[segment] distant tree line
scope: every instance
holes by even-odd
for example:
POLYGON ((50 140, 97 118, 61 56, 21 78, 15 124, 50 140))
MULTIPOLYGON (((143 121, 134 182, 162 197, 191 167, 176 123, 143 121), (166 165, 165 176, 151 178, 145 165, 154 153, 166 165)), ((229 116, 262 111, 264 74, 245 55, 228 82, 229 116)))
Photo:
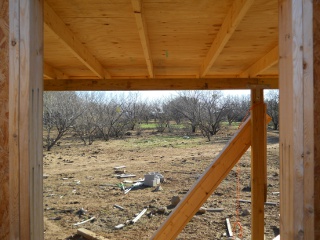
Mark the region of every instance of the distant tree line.
MULTIPOLYGON (((172 123, 185 126, 184 130, 191 134, 199 132, 210 141, 211 137, 217 133, 220 129, 222 122, 227 122, 230 126, 234 122, 241 122, 250 108, 250 96, 224 96, 222 91, 180 91, 166 99, 150 101, 142 99, 140 94, 136 92, 125 94, 113 94, 101 92, 44 92, 44 99, 43 121, 44 133, 44 144, 48 152, 66 133, 71 133, 78 138, 85 144, 91 145, 98 138, 107 141, 113 138, 122 138, 125 134, 129 134, 135 130, 138 135, 141 131, 140 124, 143 123, 149 124, 151 120, 156 123, 157 132, 173 131, 172 123)), ((266 97, 266 102, 268 106, 268 113, 272 118, 274 129, 278 129, 278 108, 279 98, 278 91, 269 91, 266 97)))

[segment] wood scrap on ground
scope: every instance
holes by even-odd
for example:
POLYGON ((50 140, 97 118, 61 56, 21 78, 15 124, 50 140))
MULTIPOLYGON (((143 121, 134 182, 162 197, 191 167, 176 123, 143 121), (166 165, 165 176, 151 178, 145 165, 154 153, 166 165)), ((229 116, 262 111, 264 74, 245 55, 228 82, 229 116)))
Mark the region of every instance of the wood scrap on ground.
POLYGON ((233 237, 233 233, 231 225, 229 218, 226 218, 226 220, 227 232, 229 237, 233 237))
POLYGON ((84 228, 80 228, 77 230, 77 234, 85 238, 85 239, 92 240, 108 240, 108 239, 101 236, 99 236, 93 232, 84 228))
POLYGON ((125 210, 122 206, 115 204, 114 203, 114 207, 120 209, 121 210, 125 210))
POLYGON ((121 169, 123 168, 126 168, 126 166, 118 166, 113 168, 116 170, 121 169))
POLYGON ((147 209, 148 208, 146 208, 142 210, 136 217, 131 220, 127 220, 125 224, 120 224, 116 226, 115 225, 115 229, 121 229, 127 225, 128 224, 133 224, 135 223, 146 213, 147 209))
POLYGON ((125 178, 136 177, 136 175, 132 174, 122 174, 118 175, 115 175, 115 177, 120 178, 125 178))
POLYGON ((121 229, 126 226, 124 225, 126 224, 120 224, 116 226, 115 225, 115 229, 121 229))
POLYGON ((95 219, 95 217, 91 217, 91 218, 84 221, 73 224, 73 226, 77 226, 85 223, 91 221, 95 219))
MULTIPOLYGON (((277 202, 266 202, 263 204, 268 205, 276 206, 280 204, 277 202)), ((239 202, 246 203, 251 203, 251 200, 246 200, 240 199, 239 202)))
POLYGON ((135 223, 136 222, 146 213, 147 209, 148 208, 146 208, 142 210, 135 218, 130 221, 131 223, 135 223))
POLYGON ((224 208, 202 208, 204 209, 208 212, 220 212, 224 211, 224 208))
POLYGON ((124 194, 126 194, 131 191, 131 190, 135 188, 143 185, 143 182, 137 182, 135 183, 130 187, 124 190, 124 194))

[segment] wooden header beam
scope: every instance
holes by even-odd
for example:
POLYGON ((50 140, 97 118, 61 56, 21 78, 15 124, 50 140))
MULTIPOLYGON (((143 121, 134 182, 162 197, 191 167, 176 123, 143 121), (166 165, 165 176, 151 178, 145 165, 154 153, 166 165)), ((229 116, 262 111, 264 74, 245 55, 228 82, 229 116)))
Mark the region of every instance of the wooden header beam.
POLYGON ((255 0, 235 0, 232 5, 217 35, 212 44, 208 53, 201 66, 200 71, 200 76, 202 77, 206 76, 209 70, 212 66, 220 54, 232 35, 251 6, 255 0))
POLYGON ((264 71, 268 69, 277 63, 278 63, 279 55, 279 47, 277 46, 275 47, 265 55, 252 65, 246 70, 240 74, 240 77, 255 77, 264 71))
POLYGON ((166 79, 94 79, 96 80, 88 79, 72 79, 58 80, 44 79, 44 90, 47 91, 109 91, 115 91, 120 90, 124 91, 129 90, 216 90, 239 89, 250 89, 259 86, 265 89, 278 89, 278 79, 272 78, 265 78, 261 79, 247 78, 244 79, 240 78, 216 78, 208 79, 210 78, 200 79, 170 79, 164 78, 166 79))
POLYGON ((45 1, 44 4, 44 19, 45 27, 50 31, 54 33, 66 46, 70 50, 71 50, 76 57, 97 76, 102 79, 106 78, 110 78, 110 74, 106 72, 102 65, 100 63, 89 51, 81 42, 71 31, 65 24, 63 21, 45 1))
POLYGON ((154 77, 153 62, 152 60, 148 34, 147 27, 144 15, 142 11, 143 11, 142 4, 141 0, 131 0, 138 30, 142 47, 147 66, 149 74, 149 75, 152 79, 154 77))

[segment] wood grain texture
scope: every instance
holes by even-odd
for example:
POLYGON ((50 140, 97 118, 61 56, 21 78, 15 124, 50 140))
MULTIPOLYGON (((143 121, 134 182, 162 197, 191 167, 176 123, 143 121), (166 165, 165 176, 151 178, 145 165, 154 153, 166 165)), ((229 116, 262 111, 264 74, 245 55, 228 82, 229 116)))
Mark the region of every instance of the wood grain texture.
POLYGON ((9 0, 4 0, 0 2, 0 71, 0 224, 0 239, 6 240, 9 239, 9 232, 10 228, 9 221, 9 153, 9 108, 9 54, 8 56, 9 48, 9 0))
POLYGON ((9 18, 10 26, 10 42, 12 43, 9 48, 9 77, 10 81, 9 90, 9 154, 10 161, 9 166, 10 180, 9 178, 10 194, 10 239, 20 239, 20 164, 19 141, 19 124, 18 120, 19 116, 19 90, 20 66, 19 62, 20 50, 20 23, 19 19, 20 13, 20 0, 16 0, 14 1, 10 1, 10 14, 9 18))
POLYGON ((263 89, 258 88, 251 90, 251 103, 252 107, 251 114, 251 200, 251 238, 259 240, 259 239, 264 240, 264 204, 266 200, 266 190, 267 185, 266 182, 267 172, 266 174, 267 165, 266 161, 267 149, 266 138, 267 140, 266 129, 266 122, 265 118, 266 114, 266 105, 264 104, 264 100, 263 89))
POLYGON ((315 239, 320 239, 320 125, 319 127, 320 119, 320 0, 314 0, 313 3, 313 44, 314 66, 314 118, 314 161, 315 159, 314 166, 314 195, 315 217, 314 227, 315 231, 315 239))
POLYGON ((277 45, 276 47, 272 48, 269 52, 252 65, 250 67, 240 74, 240 77, 255 77, 261 73, 268 69, 274 65, 278 63, 278 52, 279 50, 277 45))
POLYGON ((45 1, 44 7, 45 13, 44 18, 45 22, 45 26, 49 28, 65 45, 68 49, 72 51, 79 60, 95 74, 100 78, 105 78, 105 72, 103 67, 100 63, 89 51, 78 39, 69 29, 62 20, 45 1))
POLYGON ((304 136, 303 143, 303 173, 304 177, 303 182, 303 211, 304 217, 303 221, 304 227, 304 239, 315 239, 315 232, 316 228, 314 228, 315 216, 315 207, 314 198, 315 194, 314 187, 314 165, 315 161, 314 154, 314 96, 313 92, 314 90, 314 76, 313 71, 314 67, 313 50, 314 46, 313 41, 313 21, 312 15, 313 11, 313 0, 303 0, 303 7, 302 11, 303 17, 303 90, 303 132, 304 136))
POLYGON ((42 176, 42 120, 43 58, 43 4, 42 0, 14 0, 10 2, 10 40, 11 44, 9 49, 10 55, 9 60, 10 64, 10 68, 9 76, 10 80, 9 91, 9 131, 10 185, 10 239, 43 239, 42 176))
MULTIPOLYGON (((150 59, 149 68, 151 70, 151 58, 155 77, 178 76, 189 76, 199 77, 199 69, 230 10, 234 2, 240 3, 244 0, 209 0, 193 1, 189 0, 151 1, 147 0, 143 1, 142 16, 149 32, 143 35, 149 37, 149 57, 145 57, 143 50, 147 50, 147 43, 142 44, 146 47, 141 48, 140 34, 144 31, 138 31, 137 24, 132 7, 132 2, 123 0, 115 1, 95 0, 93 4, 87 1, 77 1, 75 5, 71 1, 59 0, 45 0, 67 27, 88 50, 108 71, 112 78, 138 78, 151 77, 146 64, 146 60, 150 59)), ((278 0, 254 0, 252 5, 225 45, 212 66, 205 76, 226 75, 239 75, 262 57, 275 46, 278 38, 278 0)), ((83 78, 92 79, 97 76, 83 65, 61 41, 49 28, 45 27, 45 44, 44 48, 45 54, 44 58, 46 63, 75 79, 83 78)), ((259 77, 267 75, 277 75, 278 69, 274 68, 266 74, 263 71, 259 77)), ((141 26, 140 14, 137 14, 139 18, 139 25, 141 26)), ((235 10, 233 16, 237 16, 235 10)))
POLYGON ((43 73, 44 77, 51 79, 67 79, 68 77, 67 75, 59 70, 54 68, 48 64, 47 63, 43 63, 43 73))
POLYGON ((230 8, 227 15, 222 24, 220 29, 209 50, 200 68, 200 76, 203 77, 206 75, 222 51, 236 29, 244 17, 254 1, 252 0, 235 0, 230 8))
POLYGON ((247 78, 243 79, 239 78, 206 78, 202 79, 186 78, 165 78, 161 79, 100 79, 96 80, 90 79, 76 79, 56 80, 44 79, 44 91, 71 91, 84 90, 97 91, 140 90, 212 90, 235 89, 251 89, 260 86, 266 89, 278 89, 278 79, 273 78, 259 79, 247 78))
POLYGON ((147 66, 150 78, 153 78, 154 76, 153 63, 151 55, 151 51, 150 47, 148 31, 142 4, 142 0, 131 0, 132 6, 133 6, 133 10, 135 17, 138 30, 142 47, 147 66))
POLYGON ((313 146, 313 100, 312 91, 313 87, 312 64, 312 33, 310 27, 312 24, 312 2, 308 0, 281 0, 279 3, 279 57, 280 107, 280 193, 280 229, 281 239, 314 239, 314 228, 313 221, 314 215, 313 196, 313 146))

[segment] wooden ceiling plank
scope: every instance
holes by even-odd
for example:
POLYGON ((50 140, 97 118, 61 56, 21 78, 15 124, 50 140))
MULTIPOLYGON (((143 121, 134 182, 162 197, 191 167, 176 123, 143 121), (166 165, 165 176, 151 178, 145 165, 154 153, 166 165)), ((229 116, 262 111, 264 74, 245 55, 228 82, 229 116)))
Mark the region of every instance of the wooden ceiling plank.
POLYGON ((226 17, 223 22, 223 23, 206 56, 200 68, 200 76, 203 77, 206 75, 220 54, 232 35, 251 6, 255 0, 235 0, 232 5, 226 17))
POLYGON ((61 71, 44 62, 43 65, 43 73, 44 77, 45 77, 49 79, 66 79, 70 77, 61 71))
POLYGON ((149 75, 152 79, 154 76, 153 62, 152 60, 148 34, 147 27, 144 14, 143 13, 142 3, 141 0, 131 0, 138 30, 142 47, 147 66, 149 75))
POLYGON ((255 77, 266 70, 278 63, 279 55, 279 47, 277 46, 275 47, 265 55, 252 65, 246 70, 239 75, 241 77, 255 77))
POLYGON ((189 78, 171 79, 164 78, 162 79, 149 79, 143 78, 145 79, 68 79, 60 80, 44 79, 44 90, 47 91, 119 91, 154 90, 216 90, 239 89, 251 89, 259 86, 265 89, 278 89, 278 79, 272 78, 265 78, 261 79, 255 78, 219 78, 221 79, 213 78, 200 78, 187 79, 189 78))
POLYGON ((47 2, 44 2, 44 23, 46 29, 51 30, 73 53, 78 59, 96 75, 101 79, 106 78, 110 78, 110 75, 105 71, 103 67, 100 63, 89 51, 66 25, 63 21, 54 11, 48 4, 47 2))

